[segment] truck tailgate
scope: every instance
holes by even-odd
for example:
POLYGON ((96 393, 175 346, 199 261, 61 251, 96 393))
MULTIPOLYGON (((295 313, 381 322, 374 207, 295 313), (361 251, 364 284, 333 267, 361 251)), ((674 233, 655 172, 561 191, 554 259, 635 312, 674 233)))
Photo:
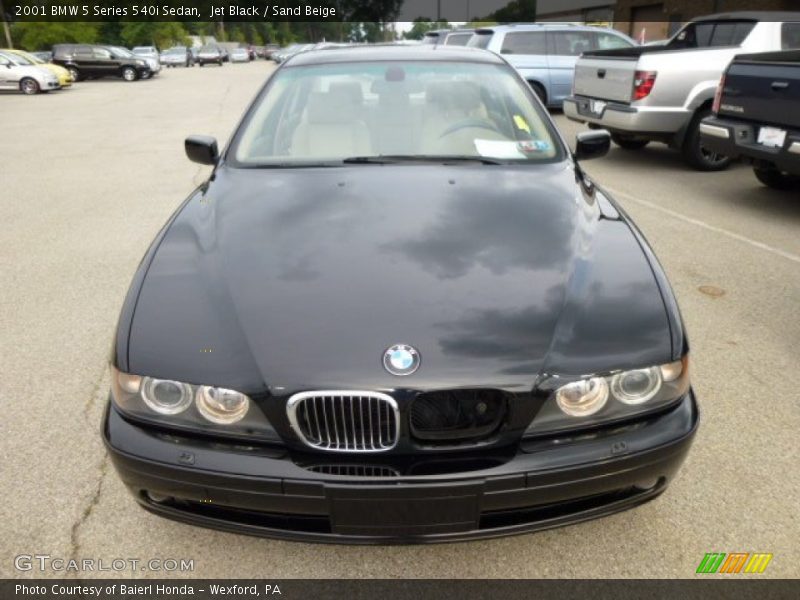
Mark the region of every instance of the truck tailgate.
POLYGON ((800 58, 800 50, 791 52, 771 53, 738 56, 729 67, 726 77, 719 112, 720 116, 728 116, 766 123, 775 123, 777 118, 781 126, 800 129, 800 58))
POLYGON ((588 56, 584 55, 577 62, 575 70, 573 89, 575 95, 626 103, 630 103, 633 87, 633 83, 637 62, 637 57, 608 57, 588 56))

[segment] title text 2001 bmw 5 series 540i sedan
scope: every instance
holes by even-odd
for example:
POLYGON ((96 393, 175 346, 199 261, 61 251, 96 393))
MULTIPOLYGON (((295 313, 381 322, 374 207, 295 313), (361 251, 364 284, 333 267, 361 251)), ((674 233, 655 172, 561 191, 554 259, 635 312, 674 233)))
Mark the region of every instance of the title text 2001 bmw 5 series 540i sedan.
POLYGON ((610 138, 603 130, 582 133, 572 154, 528 86, 503 59, 478 49, 378 46, 307 52, 291 58, 269 78, 221 155, 212 138, 190 137, 185 146, 190 159, 215 166, 212 176, 185 201, 156 238, 135 275, 119 321, 113 356, 113 384, 103 434, 119 475, 144 507, 162 516, 220 529, 284 538, 362 543, 447 541, 518 533, 594 518, 651 500, 665 489, 686 456, 699 419, 688 376, 688 346, 679 312, 665 275, 643 237, 613 200, 586 177, 577 161, 606 153, 610 138))

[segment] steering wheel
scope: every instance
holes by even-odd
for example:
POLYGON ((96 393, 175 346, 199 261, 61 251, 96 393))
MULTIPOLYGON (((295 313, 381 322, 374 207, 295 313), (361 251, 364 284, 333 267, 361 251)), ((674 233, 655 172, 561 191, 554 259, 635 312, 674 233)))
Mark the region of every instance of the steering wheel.
POLYGON ((466 128, 474 128, 485 129, 497 134, 501 133, 497 129, 485 120, 477 118, 469 118, 457 122, 452 125, 442 132, 438 139, 440 139, 466 128))

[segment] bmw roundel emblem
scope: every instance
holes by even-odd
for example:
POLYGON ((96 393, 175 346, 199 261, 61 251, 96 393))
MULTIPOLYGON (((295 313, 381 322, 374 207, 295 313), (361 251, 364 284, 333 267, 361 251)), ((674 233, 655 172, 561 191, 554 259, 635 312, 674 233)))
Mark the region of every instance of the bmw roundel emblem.
POLYGON ((390 373, 397 376, 403 376, 412 374, 419 368, 421 360, 419 352, 411 346, 404 344, 397 344, 388 348, 383 355, 383 364, 385 369, 390 373))

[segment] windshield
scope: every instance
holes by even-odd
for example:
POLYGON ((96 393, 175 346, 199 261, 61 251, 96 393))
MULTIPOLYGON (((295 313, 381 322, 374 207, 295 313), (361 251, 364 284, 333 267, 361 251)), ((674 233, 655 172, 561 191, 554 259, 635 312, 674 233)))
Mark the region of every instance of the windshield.
POLYGON ((517 162, 540 162, 560 157, 561 150, 548 119, 536 106, 529 91, 506 65, 460 62, 404 61, 330 64, 284 68, 276 73, 267 89, 257 99, 231 148, 235 161, 243 166, 263 165, 298 166, 314 162, 340 162, 347 159, 371 157, 412 157, 420 161, 438 157, 488 159, 517 162))
POLYGON ((29 62, 27 64, 35 64, 39 65, 46 64, 46 62, 35 56, 23 51, 17 51, 15 54, 19 57, 29 62))
POLYGON ((200 52, 207 53, 216 52, 219 50, 214 46, 203 46, 200 50, 200 52))
POLYGON ((35 64, 34 62, 23 56, 13 53, 9 53, 7 54, 3 54, 3 56, 9 59, 13 63, 17 65, 26 66, 30 66, 35 64))

